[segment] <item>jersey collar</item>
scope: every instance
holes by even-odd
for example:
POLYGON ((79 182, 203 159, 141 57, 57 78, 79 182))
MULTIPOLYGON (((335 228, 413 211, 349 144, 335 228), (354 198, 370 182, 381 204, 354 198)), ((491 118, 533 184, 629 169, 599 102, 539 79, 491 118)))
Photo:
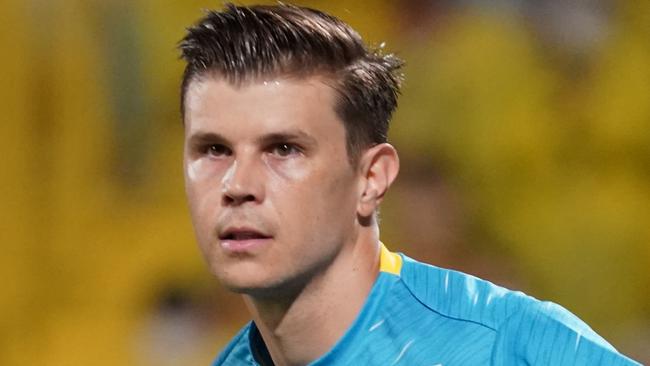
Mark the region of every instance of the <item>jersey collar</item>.
POLYGON ((395 253, 389 251, 383 243, 380 243, 380 271, 390 273, 399 276, 401 272, 402 264, 402 257, 395 253))

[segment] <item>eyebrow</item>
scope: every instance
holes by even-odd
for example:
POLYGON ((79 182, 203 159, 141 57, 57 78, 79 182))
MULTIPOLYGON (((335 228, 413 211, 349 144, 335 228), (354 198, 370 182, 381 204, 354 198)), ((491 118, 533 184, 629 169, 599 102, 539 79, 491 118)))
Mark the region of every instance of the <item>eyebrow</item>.
MULTIPOLYGON (((308 145, 317 145, 317 139, 302 130, 287 130, 285 131, 281 131, 269 133, 258 137, 255 141, 259 144, 264 145, 281 142, 290 142, 298 140, 308 145)), ((204 132, 200 131, 191 135, 188 140, 188 143, 193 146, 209 143, 219 143, 229 145, 230 141, 221 134, 213 132, 204 132)))
POLYGON ((191 135, 188 140, 188 145, 193 146, 202 145, 208 143, 220 143, 227 144, 228 140, 220 134, 211 132, 203 132, 199 131, 191 135))
POLYGON ((315 138, 301 130, 288 130, 286 131, 282 131, 271 133, 261 136, 257 140, 257 142, 264 145, 281 142, 292 142, 298 140, 308 145, 316 145, 317 141, 315 138))

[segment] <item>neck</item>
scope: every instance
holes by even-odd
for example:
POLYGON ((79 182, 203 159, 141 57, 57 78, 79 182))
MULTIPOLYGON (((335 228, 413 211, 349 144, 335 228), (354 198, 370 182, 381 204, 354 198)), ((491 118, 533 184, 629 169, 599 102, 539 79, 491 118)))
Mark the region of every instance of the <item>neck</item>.
POLYGON ((276 366, 294 366, 305 365, 321 356, 331 349, 355 320, 363 305, 373 285, 379 270, 379 243, 377 231, 367 228, 369 232, 361 233, 353 245, 345 246, 329 266, 315 275, 296 293, 289 297, 275 298, 258 298, 244 294, 244 300, 276 366))

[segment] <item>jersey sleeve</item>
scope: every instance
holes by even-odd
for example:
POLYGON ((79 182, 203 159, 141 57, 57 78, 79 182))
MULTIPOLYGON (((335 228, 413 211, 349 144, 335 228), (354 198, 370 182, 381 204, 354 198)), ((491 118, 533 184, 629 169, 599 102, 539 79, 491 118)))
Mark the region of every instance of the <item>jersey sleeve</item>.
POLYGON ((613 366, 631 366, 640 364, 621 354, 577 317, 559 305, 547 302, 540 302, 532 306, 527 307, 512 315, 499 327, 491 358, 493 366, 520 365, 525 365, 592 366, 602 365, 613 366))

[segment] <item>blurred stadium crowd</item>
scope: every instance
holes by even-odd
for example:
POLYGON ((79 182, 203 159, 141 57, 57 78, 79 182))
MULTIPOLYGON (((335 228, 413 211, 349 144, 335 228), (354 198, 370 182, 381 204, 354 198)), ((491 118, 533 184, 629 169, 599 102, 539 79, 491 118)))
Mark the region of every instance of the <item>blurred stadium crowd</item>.
MULTIPOLYGON (((559 302, 585 320, 623 352, 646 364, 650 361, 650 2, 630 0, 429 0, 315 1, 294 1, 329 11, 353 25, 369 42, 407 59, 406 82, 390 137, 402 155, 402 172, 382 211, 383 241, 391 248, 440 266, 460 269, 541 298, 559 302)), ((182 130, 178 108, 178 84, 183 66, 174 47, 187 26, 201 15, 200 9, 221 6, 219 1, 5 0, 0 15, 2 122, 0 128, 3 162, 0 174, 2 191, 0 278, 4 278, 0 306, 0 365, 175 365, 208 364, 219 348, 248 319, 239 299, 220 288, 205 270, 193 238, 184 199, 181 168, 182 130)))

